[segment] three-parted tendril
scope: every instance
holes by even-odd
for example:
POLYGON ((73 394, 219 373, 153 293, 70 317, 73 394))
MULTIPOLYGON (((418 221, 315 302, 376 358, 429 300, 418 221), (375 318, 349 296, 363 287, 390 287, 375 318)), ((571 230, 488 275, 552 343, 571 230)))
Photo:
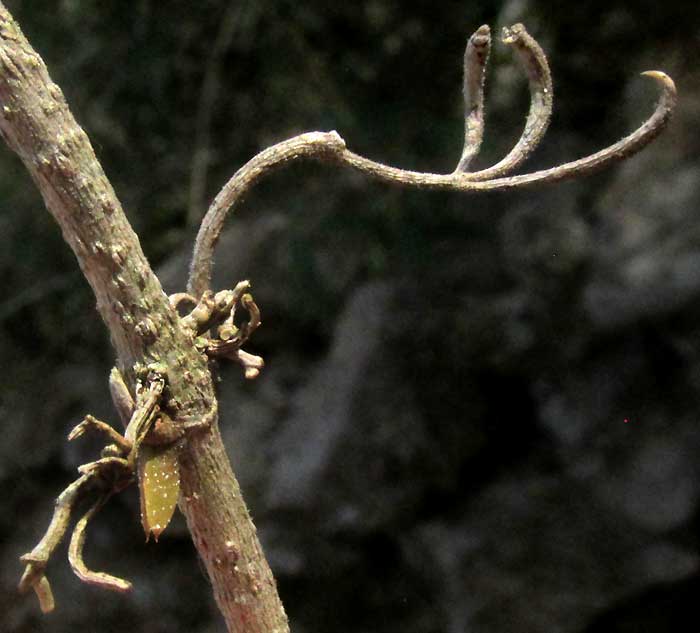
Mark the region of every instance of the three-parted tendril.
POLYGON ((639 128, 618 142, 594 154, 547 169, 519 175, 509 175, 522 164, 542 140, 551 117, 553 102, 552 80, 546 57, 540 46, 521 23, 503 30, 502 41, 513 49, 528 79, 530 94, 530 108, 522 134, 517 142, 504 158, 492 166, 479 171, 469 172, 469 166, 481 147, 484 131, 484 79, 490 45, 490 31, 488 25, 481 26, 467 41, 464 63, 464 78, 465 138, 463 151, 454 171, 448 174, 425 173, 401 169, 366 158, 347 149, 345 142, 337 132, 314 132, 302 134, 265 149, 238 170, 215 197, 200 226, 190 266, 188 290, 193 296, 201 296, 209 287, 213 266, 213 252, 228 214, 239 206, 246 193, 262 178, 288 162, 309 158, 324 160, 352 168, 384 182, 420 188, 441 189, 468 192, 503 191, 587 175, 628 158, 651 142, 666 127, 676 103, 676 90, 673 80, 661 71, 649 71, 641 74, 655 80, 661 88, 661 95, 653 113, 639 128))

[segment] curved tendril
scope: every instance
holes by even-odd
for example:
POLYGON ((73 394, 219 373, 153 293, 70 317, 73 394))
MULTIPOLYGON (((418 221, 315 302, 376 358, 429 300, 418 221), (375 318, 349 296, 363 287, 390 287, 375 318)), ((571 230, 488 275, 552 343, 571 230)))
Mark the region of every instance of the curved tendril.
POLYGON ((254 157, 236 172, 217 195, 207 211, 198 232, 191 261, 187 289, 188 293, 199 298, 209 288, 213 266, 213 252, 229 212, 261 177, 285 164, 301 158, 330 158, 345 149, 345 142, 336 132, 323 133, 313 132, 297 136, 267 148, 254 157))
POLYGON ((109 590, 123 593, 131 590, 132 586, 130 582, 103 572, 97 572, 89 570, 83 559, 83 549, 85 541, 87 524, 97 513, 111 496, 111 493, 106 493, 99 499, 77 523, 72 534, 68 554, 68 559, 73 570, 80 580, 88 584, 109 590))
POLYGON ((522 24, 516 24, 511 27, 503 29, 502 41, 513 48, 528 78, 530 94, 530 107, 523 131, 517 143, 503 159, 489 168, 470 174, 470 178, 477 180, 485 180, 495 178, 511 172, 524 162, 541 141, 548 127, 553 107, 553 88, 551 74, 545 53, 535 39, 529 35, 522 24))
POLYGON ((483 25, 469 38, 464 55, 464 76, 463 83, 465 126, 465 137, 463 151, 455 172, 467 172, 470 163, 478 154, 483 140, 484 122, 484 94, 485 72, 489 57, 491 40, 490 29, 488 25, 483 25))
POLYGON ((616 143, 589 156, 549 169, 511 177, 493 179, 488 181, 469 183, 475 185, 482 185, 478 190, 506 190, 541 183, 550 183, 573 177, 585 176, 623 160, 640 151, 660 134, 669 122, 677 101, 677 92, 673 80, 662 71, 646 71, 640 75, 652 78, 661 86, 662 92, 652 115, 639 127, 633 132, 616 143))
POLYGON ((447 189, 466 192, 481 191, 508 190, 540 183, 553 182, 573 177, 585 176, 610 165, 621 161, 638 152, 660 134, 669 121, 677 100, 675 85, 671 78, 661 71, 649 71, 641 74, 650 77, 659 83, 662 88, 661 96, 652 115, 636 130, 618 142, 598 152, 584 158, 549 169, 522 175, 484 180, 472 180, 473 174, 451 174, 445 175, 408 171, 381 164, 348 151, 343 152, 341 158, 344 163, 367 174, 387 182, 417 186, 422 188, 447 189))
MULTIPOLYGON (((190 267, 188 293, 199 298, 209 287, 213 265, 213 252, 228 213, 260 179, 282 165, 303 158, 323 159, 351 167, 365 174, 386 182, 431 189, 447 189, 466 192, 505 190, 586 175, 622 160, 642 149, 665 128, 676 102, 676 91, 672 80, 659 70, 642 73, 656 80, 663 89, 660 101, 651 117, 634 132, 615 144, 587 157, 549 169, 517 176, 503 177, 506 173, 516 168, 539 143, 547 128, 551 114, 553 91, 546 57, 537 43, 521 25, 517 24, 504 31, 504 41, 514 46, 530 80, 531 106, 521 138, 503 160, 488 169, 470 173, 461 170, 476 153, 482 126, 477 115, 471 121, 466 116, 465 149, 457 171, 450 174, 426 173, 406 170, 382 164, 347 150, 344 140, 335 132, 302 134, 265 149, 238 170, 218 194, 206 214, 197 236, 190 267)), ((469 78, 465 79, 471 92, 465 103, 470 105, 479 101, 481 88, 475 78, 478 74, 468 74, 469 78)), ((482 26, 473 37, 472 43, 485 34, 482 26)), ((467 61, 477 70, 479 62, 467 61)), ((466 55, 471 61, 472 52, 466 55)))

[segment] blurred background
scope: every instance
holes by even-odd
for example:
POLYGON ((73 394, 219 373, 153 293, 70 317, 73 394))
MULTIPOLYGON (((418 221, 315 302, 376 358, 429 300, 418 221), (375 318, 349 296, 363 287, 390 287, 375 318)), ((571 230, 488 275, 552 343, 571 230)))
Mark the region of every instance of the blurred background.
MULTIPOLYGON (((167 292, 181 291, 197 225, 213 196, 236 169, 263 147, 304 131, 337 129, 354 151, 403 168, 452 172, 463 145, 461 70, 465 39, 483 22, 494 30, 521 20, 547 51, 555 80, 555 111, 549 134, 525 169, 545 168, 599 150, 635 128, 653 110, 657 88, 639 72, 661 68, 676 79, 681 101, 670 129, 645 152, 615 168, 581 181, 504 194, 472 195, 414 191, 380 185, 350 171, 314 164, 296 165, 262 182, 227 228, 216 253, 215 289, 250 277, 264 321, 248 350, 265 356, 267 367, 256 382, 245 382, 238 367, 221 369, 222 432, 296 633, 503 633, 665 632, 699 624, 700 574, 700 220, 700 4, 677 2, 470 2, 225 0, 102 2, 91 0, 5 0, 85 128, 167 292)), ((107 505, 88 533, 86 557, 91 567, 125 576, 136 585, 132 596, 111 595, 83 585, 72 575, 62 547, 49 568, 57 603, 56 613, 42 618, 33 596, 18 597, 19 555, 33 548, 48 524, 54 499, 101 446, 89 440, 69 445, 65 434, 87 411, 116 423, 106 386, 114 358, 90 290, 18 158, 0 149, 0 491, 0 632, 216 633, 225 630, 183 522, 178 518, 157 544, 143 542, 135 488, 107 505)), ((502 158, 519 136, 528 106, 527 84, 506 47, 494 41, 487 84, 487 129, 479 167, 502 158)))

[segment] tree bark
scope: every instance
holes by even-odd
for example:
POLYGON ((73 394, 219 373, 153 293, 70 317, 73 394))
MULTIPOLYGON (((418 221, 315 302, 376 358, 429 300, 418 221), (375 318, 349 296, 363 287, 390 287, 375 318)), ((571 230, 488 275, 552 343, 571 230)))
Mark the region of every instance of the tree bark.
POLYGON ((150 266, 87 137, 70 112, 60 88, 50 79, 45 64, 28 42, 4 5, 0 4, 0 132, 10 148, 18 154, 39 189, 47 207, 59 225, 97 299, 97 308, 108 330, 124 377, 133 385, 135 365, 158 362, 167 368, 167 387, 164 407, 171 418, 183 427, 197 421, 212 420, 209 429, 188 435, 180 456, 182 491, 179 504, 209 575, 217 602, 230 632, 267 633, 288 631, 287 619, 277 593, 276 586, 233 473, 218 431, 217 403, 206 357, 195 349, 191 335, 183 327, 150 266))

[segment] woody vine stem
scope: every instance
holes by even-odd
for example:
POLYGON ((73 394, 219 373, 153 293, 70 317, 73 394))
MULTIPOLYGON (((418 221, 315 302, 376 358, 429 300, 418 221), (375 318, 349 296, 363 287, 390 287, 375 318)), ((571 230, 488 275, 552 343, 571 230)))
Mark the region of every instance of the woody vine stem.
POLYGON ((643 73, 658 82, 662 94, 652 115, 632 134, 593 155, 543 171, 511 176, 537 146, 547 129, 553 104, 553 88, 546 57, 538 44, 520 24, 504 29, 503 42, 513 49, 529 81, 531 104, 521 137, 505 158, 489 168, 470 172, 469 166, 481 147, 484 131, 484 78, 491 41, 489 28, 483 25, 468 39, 464 59, 465 143, 454 172, 447 174, 420 173, 384 165, 351 152, 337 132, 303 134, 265 149, 237 171, 213 201, 202 222, 193 253, 187 292, 168 298, 152 270, 84 131, 77 125, 60 90, 4 5, 0 2, 0 134, 25 165, 61 229, 97 299, 97 308, 109 331, 117 360, 110 381, 116 411, 126 428, 123 435, 90 415, 71 432, 70 440, 88 431, 103 433, 110 442, 98 460, 80 467, 80 476, 59 495, 49 527, 38 545, 21 559, 25 566, 19 589, 35 591, 43 611, 53 610, 55 601, 45 572, 52 553, 68 530, 76 505, 89 498, 91 506, 73 529, 69 551, 70 564, 81 580, 110 590, 130 591, 130 582, 88 568, 81 556, 89 522, 108 498, 138 479, 142 502, 142 519, 146 532, 158 535, 167 523, 177 500, 211 581, 214 595, 230 632, 283 633, 290 629, 272 576, 221 441, 210 358, 229 359, 242 365, 247 378, 256 378, 264 362, 240 348, 260 324, 260 314, 246 282, 216 293, 210 290, 213 251, 226 218, 252 186, 279 167, 293 161, 311 158, 354 169, 385 182, 420 188, 440 188, 471 193, 510 189, 581 176, 626 159, 654 139, 667 124, 677 98, 672 80, 659 70, 643 73), (248 320, 240 326, 233 321, 237 309, 245 311, 248 320), (184 304, 192 309, 183 317, 179 312, 184 304))

